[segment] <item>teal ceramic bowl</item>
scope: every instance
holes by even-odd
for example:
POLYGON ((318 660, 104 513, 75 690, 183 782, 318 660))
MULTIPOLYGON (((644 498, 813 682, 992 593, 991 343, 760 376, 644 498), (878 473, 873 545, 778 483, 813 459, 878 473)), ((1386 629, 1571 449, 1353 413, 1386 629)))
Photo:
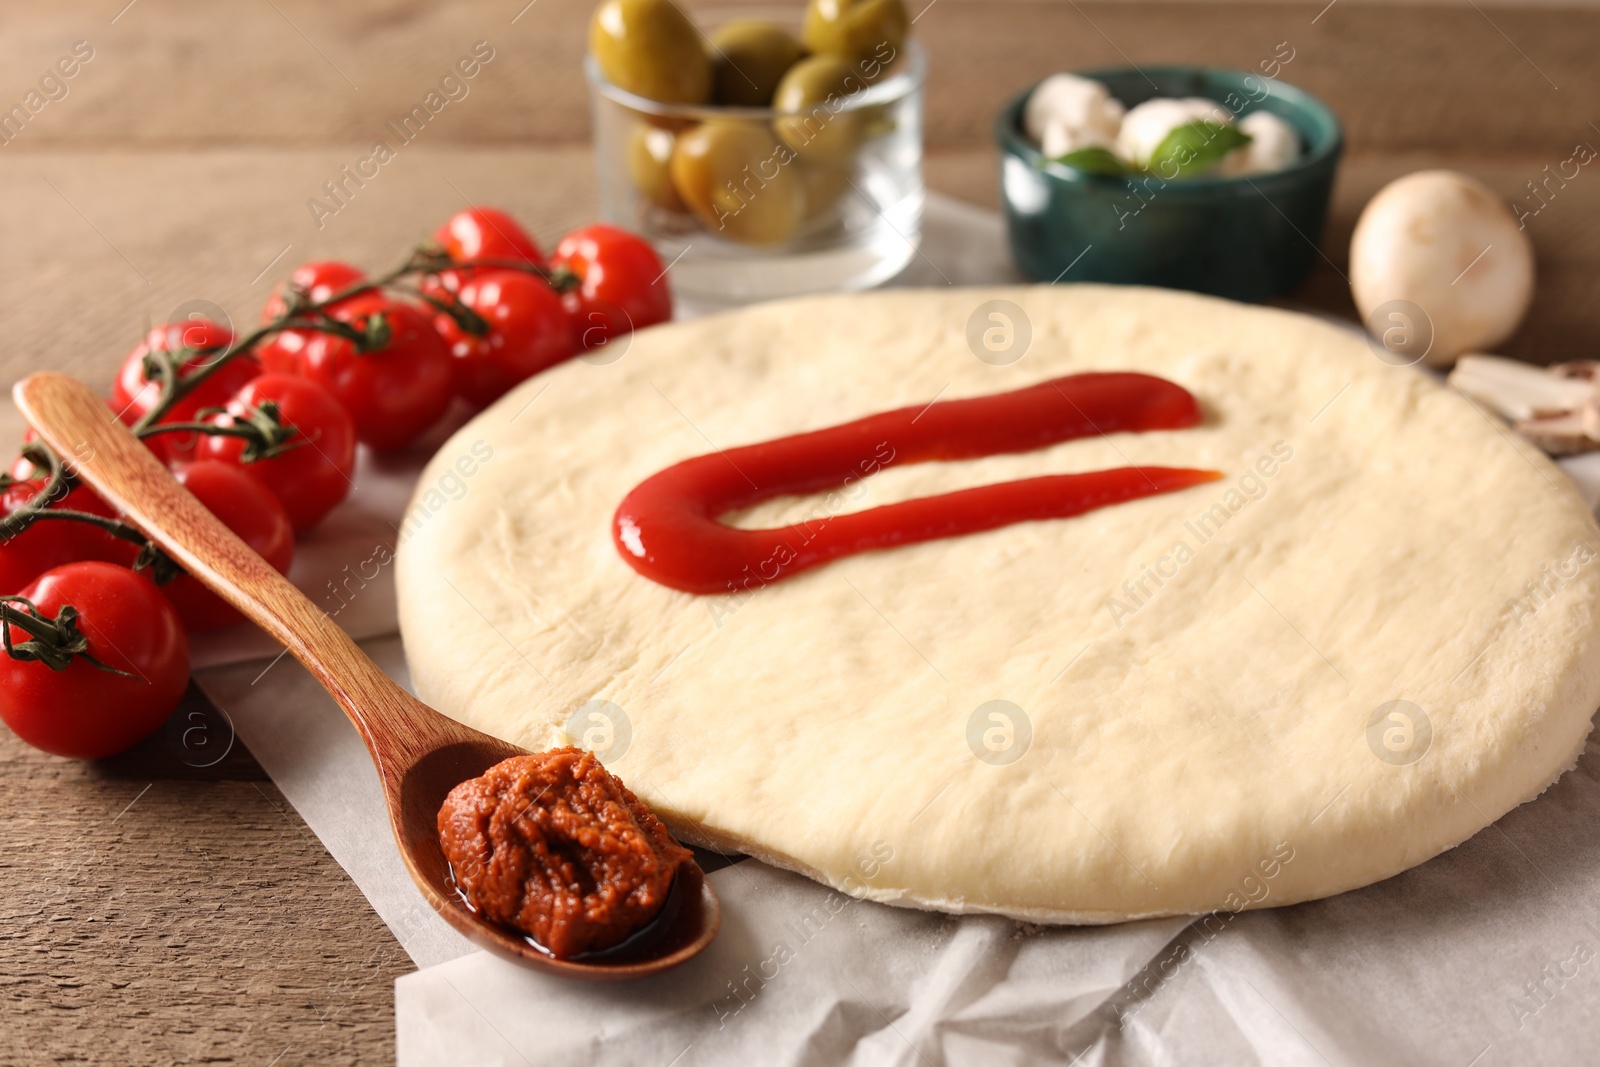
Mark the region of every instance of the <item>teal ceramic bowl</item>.
POLYGON ((1246 72, 1194 67, 1149 67, 1085 72, 1130 107, 1156 96, 1211 98, 1242 117, 1256 110, 1269 110, 1296 128, 1302 143, 1302 157, 1281 171, 1243 176, 1164 179, 1154 176, 1127 178, 1092 174, 1045 159, 1022 130, 1022 112, 1032 87, 1003 109, 995 128, 1000 151, 1002 195, 1012 253, 1019 268, 1033 279, 1046 282, 1090 281, 1180 288, 1247 301, 1260 301, 1284 294, 1303 280, 1315 260, 1344 138, 1337 118, 1325 105, 1300 89, 1246 72))

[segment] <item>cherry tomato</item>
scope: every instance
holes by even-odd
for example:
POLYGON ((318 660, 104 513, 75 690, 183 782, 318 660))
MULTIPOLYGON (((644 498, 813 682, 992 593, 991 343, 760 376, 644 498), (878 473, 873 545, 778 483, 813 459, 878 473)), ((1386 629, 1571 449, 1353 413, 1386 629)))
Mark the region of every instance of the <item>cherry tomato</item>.
POLYGON ((263 310, 261 320, 264 325, 282 316, 287 309, 285 292, 289 285, 306 291, 312 302, 321 303, 338 293, 367 280, 367 274, 355 266, 337 261, 319 261, 300 265, 291 274, 286 282, 280 282, 274 289, 263 310))
POLYGON ((458 262, 481 259, 523 261, 536 266, 545 266, 545 258, 533 239, 521 225, 507 213, 498 209, 485 207, 463 210, 450 217, 434 234, 434 239, 452 259, 458 262))
MULTIPOLYGON (((0 592, 15 592, 48 570, 72 562, 95 560, 131 567, 140 548, 135 543, 119 538, 91 524, 68 520, 45 519, 36 521, 20 534, 0 542, 0 592)), ((108 518, 116 517, 115 511, 85 485, 71 489, 49 506, 59 509, 80 511, 108 518)), ((15 483, 0 493, 0 514, 9 515, 35 498, 45 487, 45 479, 40 477, 15 483)))
MULTIPOLYGON (((201 460, 179 466, 173 474, 210 511, 280 573, 288 572, 294 556, 294 529, 282 504, 266 487, 237 466, 213 460, 201 460)), ((209 630, 240 623, 244 617, 192 576, 184 574, 160 589, 177 611, 186 629, 193 631, 209 630)))
POLYGON ((556 249, 553 262, 557 267, 566 267, 581 279, 581 288, 563 295, 573 326, 574 347, 580 350, 593 349, 622 334, 670 320, 674 306, 661 260, 647 241, 622 229, 605 224, 596 224, 574 231, 561 239, 556 249))
MULTIPOLYGON (((104 758, 126 749, 162 725, 185 692, 189 671, 189 648, 176 611, 145 576, 105 562, 79 562, 51 569, 22 591, 46 617, 54 618, 69 604, 81 613, 76 625, 86 639, 88 653, 100 663, 126 674, 113 674, 78 656, 60 671, 41 662, 16 660, 0 652, 0 717, 23 741, 50 753, 80 759, 104 758)), ((9 626, 14 645, 30 639, 20 627, 9 626)))
POLYGON ((438 313, 434 324, 453 357, 456 393, 475 405, 484 406, 535 373, 568 358, 572 354, 568 320, 561 298, 539 277, 513 270, 484 270, 467 281, 459 293, 460 302, 487 321, 489 333, 477 336, 464 330, 450 314, 438 313))
MULTIPOLYGON (((123 422, 131 426, 160 401, 160 382, 147 379, 143 359, 152 352, 176 352, 184 349, 199 350, 182 363, 183 374, 205 366, 234 339, 230 330, 206 319, 172 323, 150 329, 145 340, 126 357, 113 384, 113 404, 123 422)), ((261 372, 261 366, 251 354, 233 357, 174 407, 160 422, 194 422, 200 409, 221 406, 228 397, 261 372)), ((169 462, 194 455, 198 443, 193 432, 155 435, 144 440, 154 453, 169 462)))
POLYGON ((434 328, 430 316, 414 303, 393 299, 376 291, 349 298, 328 309, 330 316, 364 331, 373 316, 381 315, 390 333, 383 348, 361 353, 353 341, 325 331, 294 329, 280 332, 258 351, 268 372, 299 375, 324 387, 347 409, 354 423, 358 439, 383 452, 408 446, 441 417, 451 400, 452 376, 450 353, 434 328))
POLYGON ((306 443, 292 447, 274 457, 243 463, 244 440, 228 436, 204 435, 200 456, 239 466, 273 493, 283 506, 296 533, 311 528, 349 494, 355 458, 355 432, 348 412, 326 389, 303 377, 268 373, 251 381, 229 401, 225 412, 212 416, 210 421, 226 427, 266 400, 277 404, 282 423, 295 427, 306 443))

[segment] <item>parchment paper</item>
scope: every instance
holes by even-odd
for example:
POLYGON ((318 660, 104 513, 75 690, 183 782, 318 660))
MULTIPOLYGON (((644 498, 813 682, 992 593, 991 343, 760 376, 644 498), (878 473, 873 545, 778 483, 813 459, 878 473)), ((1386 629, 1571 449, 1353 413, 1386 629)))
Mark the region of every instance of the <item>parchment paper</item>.
MULTIPOLYGON (((375 774, 354 731, 302 668, 243 627, 198 651, 212 667, 198 679, 291 803, 361 889, 422 970, 396 982, 399 1061, 405 1067, 515 1064, 996 1064, 1435 1064, 1453 1066, 1595 1063, 1600 1026, 1600 752, 1592 742, 1575 773, 1454 851, 1375 887, 1296 907, 1096 928, 1035 929, 996 918, 952 918, 855 901, 794 875, 743 860, 709 874, 724 902, 724 931, 704 956, 662 978, 625 985, 589 986, 548 979, 475 951, 430 910, 412 885, 389 838, 375 774)), ((348 627, 389 674, 406 683, 388 567, 371 565, 375 545, 392 542, 426 449, 378 467, 364 456, 357 495, 301 551, 293 577, 348 627)), ((933 197, 920 255, 897 285, 973 284, 1014 280, 995 215, 933 197)), ((1600 456, 1564 462, 1593 507, 1600 495, 1600 456)))

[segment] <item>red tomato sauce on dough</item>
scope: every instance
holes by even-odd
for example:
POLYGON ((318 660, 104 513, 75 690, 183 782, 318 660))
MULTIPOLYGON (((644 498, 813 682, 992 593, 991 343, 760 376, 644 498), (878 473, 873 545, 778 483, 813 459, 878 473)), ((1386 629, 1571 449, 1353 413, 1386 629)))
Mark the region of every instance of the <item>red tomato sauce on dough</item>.
POLYGON ((613 518, 613 540, 621 556, 639 575, 693 595, 723 594, 752 582, 771 583, 848 555, 991 530, 1019 522, 1066 518, 1111 505, 1220 479, 1217 471, 1162 467, 1136 467, 1034 477, 940 494, 778 528, 745 530, 721 523, 718 516, 774 497, 827 491, 893 465, 968 459, 1036 450, 1074 439, 1114 433, 1185 429, 1200 424, 1203 415, 1194 396, 1174 382, 1142 373, 1079 373, 1004 393, 901 408, 823 429, 700 456, 669 467, 644 480, 624 497, 613 518))

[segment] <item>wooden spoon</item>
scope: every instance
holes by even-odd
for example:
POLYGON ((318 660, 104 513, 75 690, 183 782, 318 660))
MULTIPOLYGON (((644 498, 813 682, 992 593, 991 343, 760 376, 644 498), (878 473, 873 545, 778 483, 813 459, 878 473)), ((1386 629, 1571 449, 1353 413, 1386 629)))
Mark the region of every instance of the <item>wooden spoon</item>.
POLYGON ((708 945, 718 931, 721 907, 713 890, 693 861, 680 871, 666 910, 650 926, 614 950, 574 960, 556 960, 521 935, 483 919, 468 909, 453 887, 438 840, 436 816, 448 792, 459 783, 524 750, 455 722, 415 699, 379 669, 331 619, 204 508, 113 415, 87 385, 63 374, 39 373, 14 387, 15 402, 43 440, 64 458, 73 472, 178 561, 184 568, 283 644, 328 690, 360 733, 378 770, 391 826, 403 860, 426 899, 452 926, 480 946, 523 965, 568 977, 596 980, 635 978, 660 972, 692 958, 708 945))

